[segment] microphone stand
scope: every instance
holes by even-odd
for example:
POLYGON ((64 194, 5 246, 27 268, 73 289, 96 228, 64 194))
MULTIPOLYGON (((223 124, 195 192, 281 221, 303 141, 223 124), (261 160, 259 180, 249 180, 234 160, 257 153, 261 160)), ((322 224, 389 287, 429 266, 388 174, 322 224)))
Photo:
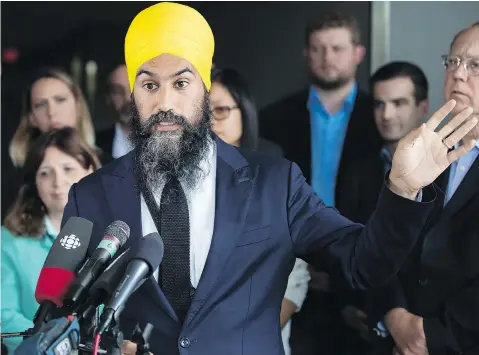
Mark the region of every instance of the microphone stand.
POLYGON ((79 316, 80 326, 80 343, 83 345, 81 350, 83 354, 92 354, 94 345, 93 341, 96 332, 96 328, 98 324, 98 309, 95 307, 89 307, 79 316))
POLYGON ((145 327, 143 333, 140 328, 139 324, 137 324, 132 335, 132 342, 136 343, 137 345, 137 350, 136 355, 149 355, 150 346, 149 343, 149 339, 151 335, 151 333, 153 329, 153 325, 149 323, 147 323, 145 327))
POLYGON ((116 312, 109 327, 106 333, 104 333, 105 339, 106 350, 108 355, 121 355, 121 350, 123 343, 124 338, 119 326, 120 324, 119 320, 119 316, 121 312, 116 312))

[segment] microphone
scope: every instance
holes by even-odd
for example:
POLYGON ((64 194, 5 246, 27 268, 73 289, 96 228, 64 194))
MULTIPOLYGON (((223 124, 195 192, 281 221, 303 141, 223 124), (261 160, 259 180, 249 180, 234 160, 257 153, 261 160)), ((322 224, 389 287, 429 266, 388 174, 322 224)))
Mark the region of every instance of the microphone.
POLYGON ((129 237, 130 229, 126 223, 121 221, 113 221, 106 229, 102 240, 92 255, 81 269, 74 283, 68 290, 64 298, 63 303, 67 308, 74 309, 77 304, 81 302, 86 295, 90 286, 104 270, 110 260, 123 245, 129 237))
POLYGON ((93 222, 80 217, 70 217, 58 235, 49 252, 39 276, 35 292, 35 299, 41 305, 34 318, 34 331, 39 329, 43 322, 50 319, 52 310, 63 305, 63 297, 71 283, 75 278, 75 273, 85 259, 93 227, 93 222))
POLYGON ((113 293, 116 287, 125 273, 127 265, 131 258, 132 252, 130 247, 114 260, 110 264, 92 285, 89 290, 89 296, 88 300, 76 309, 76 313, 83 319, 83 314, 91 314, 91 311, 106 301, 113 293))
POLYGON ((42 326, 38 333, 26 339, 19 345, 15 351, 15 355, 30 355, 34 354, 57 355, 78 353, 80 337, 80 329, 76 317, 66 317, 51 320, 43 325, 42 326))
POLYGON ((147 235, 132 247, 130 253, 131 257, 128 263, 124 274, 109 301, 106 305, 100 318, 97 334, 102 334, 110 325, 114 317, 118 316, 117 312, 121 312, 120 308, 122 309, 128 299, 135 290, 142 285, 145 280, 150 277, 159 266, 163 258, 164 250, 164 244, 159 234, 155 232, 147 235))

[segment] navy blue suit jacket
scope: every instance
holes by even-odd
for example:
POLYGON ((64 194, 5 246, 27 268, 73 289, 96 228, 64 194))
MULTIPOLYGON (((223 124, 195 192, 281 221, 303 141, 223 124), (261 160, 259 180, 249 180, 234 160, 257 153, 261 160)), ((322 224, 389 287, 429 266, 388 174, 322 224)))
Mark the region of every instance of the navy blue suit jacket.
MULTIPOLYGON (((432 201, 420 203, 401 198, 384 188, 378 202, 378 207, 367 227, 355 224, 343 217, 334 209, 324 205, 306 182, 297 165, 284 159, 241 150, 216 139, 217 148, 216 206, 213 238, 206 265, 184 324, 180 325, 174 312, 154 278, 150 278, 131 297, 122 313, 121 326, 127 340, 135 323, 151 322, 155 328, 151 340, 154 355, 184 354, 203 355, 276 355, 283 354, 280 326, 280 310, 288 279, 296 257, 302 258, 309 263, 327 267, 333 280, 339 285, 362 289, 384 285, 395 274, 419 235, 432 206, 432 201)), ((70 189, 68 204, 65 209, 63 223, 73 216, 81 216, 94 222, 93 234, 89 247, 89 254, 97 247, 108 224, 115 220, 122 220, 130 226, 132 234, 123 248, 128 247, 142 236, 139 193, 136 189, 132 168, 132 152, 85 178, 70 189)))

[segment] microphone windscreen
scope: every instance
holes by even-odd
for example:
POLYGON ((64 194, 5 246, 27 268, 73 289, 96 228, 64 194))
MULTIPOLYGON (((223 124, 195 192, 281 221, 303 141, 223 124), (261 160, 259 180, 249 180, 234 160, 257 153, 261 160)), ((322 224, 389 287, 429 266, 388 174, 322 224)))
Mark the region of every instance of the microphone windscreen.
POLYGON ((38 303, 47 300, 54 302, 58 307, 62 306, 62 301, 63 297, 71 283, 75 278, 75 273, 82 265, 86 257, 93 227, 92 222, 80 217, 71 217, 62 228, 49 252, 39 276, 35 293, 35 297, 38 303))
POLYGON ((130 259, 139 259, 144 261, 149 265, 150 271, 148 277, 158 268, 162 261, 164 253, 164 244, 162 239, 158 233, 154 232, 147 235, 142 238, 139 243, 134 244, 131 248, 130 259))
POLYGON ((130 229, 129 227, 125 222, 117 220, 108 225, 108 226, 105 231, 104 235, 106 236, 113 237, 119 240, 121 246, 123 246, 129 237, 130 233, 130 229))
POLYGON ((131 248, 129 248, 120 255, 114 260, 110 264, 93 284, 88 292, 92 296, 98 293, 103 293, 105 297, 109 297, 114 291, 116 287, 125 273, 127 264, 130 260, 130 255, 131 248))

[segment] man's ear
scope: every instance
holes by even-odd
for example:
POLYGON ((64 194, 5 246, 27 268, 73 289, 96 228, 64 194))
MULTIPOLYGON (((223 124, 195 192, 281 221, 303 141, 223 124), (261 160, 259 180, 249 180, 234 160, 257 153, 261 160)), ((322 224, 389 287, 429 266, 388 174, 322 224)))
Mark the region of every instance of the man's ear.
POLYGON ((366 50, 364 46, 362 45, 356 45, 355 48, 355 59, 356 65, 359 65, 363 60, 366 53, 366 50))
POLYGON ((419 108, 424 122, 427 118, 427 115, 429 111, 429 108, 430 104, 428 99, 425 99, 421 101, 418 106, 419 108))

